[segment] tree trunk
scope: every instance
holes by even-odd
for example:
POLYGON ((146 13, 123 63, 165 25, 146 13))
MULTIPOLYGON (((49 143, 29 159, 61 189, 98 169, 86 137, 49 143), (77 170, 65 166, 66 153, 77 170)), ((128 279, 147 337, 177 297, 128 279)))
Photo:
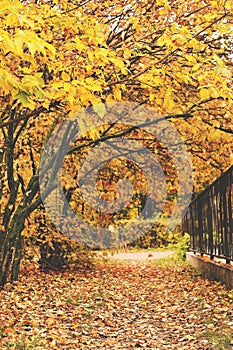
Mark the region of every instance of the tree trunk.
POLYGON ((21 213, 16 213, 12 219, 8 229, 6 232, 1 232, 1 235, 4 234, 4 239, 0 239, 2 243, 0 249, 0 287, 3 287, 7 281, 8 276, 10 275, 13 282, 18 279, 21 257, 22 257, 23 241, 21 234, 24 228, 25 222, 25 216, 19 215, 21 213))

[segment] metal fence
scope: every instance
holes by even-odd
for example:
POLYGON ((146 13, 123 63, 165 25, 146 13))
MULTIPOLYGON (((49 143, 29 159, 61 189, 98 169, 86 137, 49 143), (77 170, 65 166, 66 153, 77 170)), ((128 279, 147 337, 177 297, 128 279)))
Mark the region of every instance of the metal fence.
POLYGON ((195 199, 191 202, 183 220, 183 231, 189 233, 191 238, 191 249, 194 253, 198 252, 202 255, 209 255, 212 260, 215 257, 226 259, 226 263, 233 261, 233 219, 232 215, 233 209, 232 207, 233 203, 233 166, 207 188, 195 199))

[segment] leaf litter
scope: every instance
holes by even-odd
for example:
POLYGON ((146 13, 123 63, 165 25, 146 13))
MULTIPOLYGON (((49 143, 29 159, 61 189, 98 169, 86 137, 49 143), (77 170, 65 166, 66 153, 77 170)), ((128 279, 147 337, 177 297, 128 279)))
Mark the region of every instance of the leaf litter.
POLYGON ((7 284, 5 289, 0 292, 1 297, 0 330, 0 345, 2 350, 9 349, 63 349, 135 349, 139 348, 160 350, 167 349, 187 350, 206 349, 231 349, 233 344, 233 310, 232 306, 233 292, 228 290, 219 283, 206 279, 186 264, 180 264, 164 266, 151 263, 106 261, 97 263, 93 269, 84 271, 68 271, 61 273, 44 273, 37 270, 25 272, 17 283, 7 284))

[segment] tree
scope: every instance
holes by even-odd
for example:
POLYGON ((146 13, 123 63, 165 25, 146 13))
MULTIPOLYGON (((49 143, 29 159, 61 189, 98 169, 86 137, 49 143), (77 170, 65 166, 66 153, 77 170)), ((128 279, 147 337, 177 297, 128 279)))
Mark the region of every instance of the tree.
MULTIPOLYGON (((229 148, 232 144, 232 92, 231 80, 232 64, 230 55, 232 47, 232 18, 230 1, 195 1, 191 4, 184 1, 167 0, 153 1, 118 1, 113 4, 106 1, 86 1, 78 3, 70 1, 32 2, 1 0, 0 61, 1 116, 0 121, 2 150, 0 154, 1 172, 0 192, 2 199, 0 218, 0 286, 5 284, 10 271, 12 280, 17 280, 22 253, 23 241, 22 233, 26 218, 42 203, 39 192, 38 171, 41 151, 44 143, 53 130, 61 121, 70 117, 75 111, 92 106, 99 116, 105 113, 104 102, 121 101, 130 101, 148 105, 161 115, 166 116, 174 123, 189 146, 194 162, 197 192, 202 188, 203 182, 210 181, 230 164, 229 148)), ((92 145, 96 144, 96 133, 89 133, 92 145)), ((98 143, 107 140, 98 134, 98 143)), ((82 149, 88 146, 82 139, 82 149)))
POLYGON ((18 275, 23 243, 21 233, 24 227, 26 217, 41 204, 39 193, 38 171, 39 155, 44 139, 43 134, 53 128, 60 118, 65 118, 76 109, 91 104, 95 105, 100 102, 105 84, 105 74, 113 70, 119 75, 124 68, 124 64, 112 49, 108 48, 105 42, 104 30, 105 26, 100 23, 92 16, 85 14, 82 9, 82 4, 69 8, 69 4, 60 5, 59 8, 47 3, 41 4, 25 4, 19 1, 1 1, 1 15, 3 19, 1 26, 1 65, 0 69, 1 85, 1 133, 2 137, 1 170, 2 177, 1 190, 3 207, 1 218, 0 244, 1 248, 0 259, 0 284, 4 286, 12 264, 11 279, 16 279, 18 275), (98 79, 93 78, 93 74, 98 74, 98 79))

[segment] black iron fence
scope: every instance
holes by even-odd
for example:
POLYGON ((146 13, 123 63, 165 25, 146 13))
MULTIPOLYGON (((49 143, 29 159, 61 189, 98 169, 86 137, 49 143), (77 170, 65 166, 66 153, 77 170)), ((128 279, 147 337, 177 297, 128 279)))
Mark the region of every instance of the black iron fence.
POLYGON ((215 257, 226 259, 226 263, 233 261, 233 219, 232 215, 233 209, 233 166, 207 188, 195 199, 191 202, 183 220, 183 231, 189 233, 191 237, 191 249, 194 253, 198 252, 202 255, 209 255, 212 260, 215 257))

